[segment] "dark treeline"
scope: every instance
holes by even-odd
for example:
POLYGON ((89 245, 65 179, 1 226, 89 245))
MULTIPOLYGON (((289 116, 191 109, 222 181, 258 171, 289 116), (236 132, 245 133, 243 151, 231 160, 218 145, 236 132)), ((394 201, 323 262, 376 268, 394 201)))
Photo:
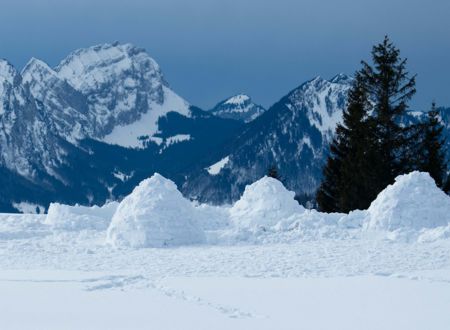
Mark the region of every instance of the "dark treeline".
POLYGON ((335 136, 330 147, 330 154, 324 169, 323 181, 317 192, 317 203, 321 211, 330 212, 348 212, 355 209, 366 209, 379 193, 388 185, 393 183, 396 176, 416 170, 429 172, 438 186, 444 189, 449 188, 450 184, 446 177, 447 168, 443 149, 442 126, 434 103, 425 122, 409 123, 405 118, 409 101, 416 92, 415 85, 415 77, 409 74, 406 67, 407 61, 400 57, 400 52, 386 36, 382 43, 373 47, 372 54, 372 64, 362 61, 362 68, 356 72, 352 88, 349 92, 348 104, 343 114, 343 123, 337 126, 335 136))

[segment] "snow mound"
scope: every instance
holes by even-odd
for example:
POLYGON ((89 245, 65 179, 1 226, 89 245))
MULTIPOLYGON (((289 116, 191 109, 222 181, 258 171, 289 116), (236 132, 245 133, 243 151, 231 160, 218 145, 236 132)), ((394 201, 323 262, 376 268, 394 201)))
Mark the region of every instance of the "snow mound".
POLYGON ((434 228, 443 226, 447 226, 450 222, 450 198, 441 190, 436 185, 434 181, 428 173, 414 171, 409 174, 398 176, 393 184, 384 189, 372 203, 367 211, 366 229, 394 231, 399 229, 418 230, 425 228, 434 228))
POLYGON ((266 176, 254 183, 246 187, 243 196, 233 206, 230 210, 230 217, 231 221, 236 227, 251 230, 265 229, 276 226, 280 221, 302 213, 306 210, 294 199, 295 193, 287 190, 280 181, 266 176))
POLYGON ((155 174, 150 178, 143 181, 120 203, 107 231, 107 243, 117 247, 125 246, 135 248, 175 246, 202 243, 206 240, 204 234, 195 220, 195 211, 191 202, 184 198, 174 183, 158 174, 155 174))
POLYGON ((56 203, 51 203, 46 217, 44 223, 55 229, 64 230, 70 230, 74 231, 88 229, 105 230, 111 221, 111 219, 119 204, 116 202, 110 202, 101 207, 97 206, 90 207, 77 205, 72 206, 56 203))

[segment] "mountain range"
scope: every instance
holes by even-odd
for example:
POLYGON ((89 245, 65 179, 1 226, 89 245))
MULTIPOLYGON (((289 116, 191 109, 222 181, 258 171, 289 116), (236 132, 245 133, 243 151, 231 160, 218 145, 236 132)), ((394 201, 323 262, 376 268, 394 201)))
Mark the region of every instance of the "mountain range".
POLYGON ((263 176, 272 165, 277 167, 285 185, 299 194, 313 195, 320 181, 322 169, 335 126, 341 120, 342 111, 346 104, 347 92, 351 85, 352 79, 344 74, 340 74, 330 80, 318 77, 301 85, 290 92, 257 118, 246 125, 222 153, 217 164, 221 165, 219 170, 211 171, 209 167, 197 168, 186 181, 182 189, 185 195, 191 198, 214 203, 230 203, 238 199, 246 185, 257 180, 263 176))
MULTIPOLYGON (((20 73, 7 60, 0 60, 0 212, 43 212, 51 201, 56 201, 71 204, 102 204, 108 200, 117 200, 129 193, 138 182, 156 172, 172 179, 188 198, 216 204, 229 203, 239 198, 245 186, 263 176, 271 165, 276 165, 286 186, 300 195, 312 196, 320 181, 322 168, 336 124, 341 120, 352 78, 342 73, 329 80, 318 77, 307 82, 294 89, 268 109, 253 102, 249 95, 239 94, 228 98, 207 111, 194 106, 175 93, 165 79, 159 66, 145 51, 130 44, 113 43, 76 50, 52 69, 43 61, 32 58, 20 73)), ((450 132, 450 109, 442 109, 442 117, 450 132)))

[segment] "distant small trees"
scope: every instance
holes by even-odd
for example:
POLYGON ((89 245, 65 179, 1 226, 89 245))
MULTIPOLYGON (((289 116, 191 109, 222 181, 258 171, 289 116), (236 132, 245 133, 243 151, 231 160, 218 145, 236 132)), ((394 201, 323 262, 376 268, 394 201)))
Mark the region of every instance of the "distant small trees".
POLYGON ((267 172, 267 176, 278 180, 281 181, 281 178, 279 174, 278 169, 275 165, 271 165, 268 170, 267 172))
POLYGON ((446 177, 448 178, 447 179, 443 189, 444 189, 444 191, 448 194, 450 194, 450 175, 446 177))
POLYGON ((316 199, 320 210, 327 212, 348 212, 355 209, 365 209, 387 185, 392 184, 396 176, 418 169, 429 171, 441 187, 445 163, 442 151, 441 129, 436 108, 430 112, 427 123, 423 124, 408 124, 404 119, 408 106, 408 102, 415 93, 415 76, 410 76, 406 68, 406 59, 400 58, 400 52, 386 36, 383 42, 373 47, 372 54, 372 65, 362 61, 362 69, 356 72, 354 82, 348 96, 348 104, 343 114, 343 123, 337 126, 335 137, 331 143, 329 156, 323 172, 323 180, 317 192, 316 199))
POLYGON ((446 177, 447 166, 446 163, 446 159, 444 151, 445 140, 442 134, 444 128, 440 121, 439 115, 439 111, 437 110, 435 102, 433 102, 432 107, 427 116, 427 120, 424 125, 423 136, 420 151, 421 151, 420 170, 429 173, 439 187, 444 188, 446 177))

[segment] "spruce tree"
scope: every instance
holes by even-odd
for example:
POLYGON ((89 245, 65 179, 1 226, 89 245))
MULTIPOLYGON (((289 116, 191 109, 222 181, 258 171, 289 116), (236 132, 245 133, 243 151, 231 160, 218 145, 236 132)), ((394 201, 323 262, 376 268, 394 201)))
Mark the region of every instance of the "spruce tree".
POLYGON ((407 103, 415 93, 415 76, 410 77, 406 69, 406 60, 400 57, 400 52, 386 36, 382 43, 373 47, 372 54, 373 66, 363 61, 363 68, 355 75, 355 82, 349 93, 348 107, 344 112, 344 119, 343 124, 337 126, 335 137, 330 147, 330 155, 325 166, 323 182, 318 190, 316 198, 320 209, 327 212, 335 211, 342 212, 347 212, 354 209, 365 209, 387 185, 392 183, 397 175, 405 173, 417 167, 417 142, 418 125, 405 125, 402 121, 408 107, 407 103))
POLYGON ((369 103, 361 75, 357 73, 352 87, 349 93, 348 105, 343 114, 343 123, 338 125, 336 129, 336 135, 330 147, 330 155, 324 170, 324 179, 317 193, 316 199, 320 209, 325 212, 347 212, 352 209, 365 207, 367 198, 365 183, 366 183, 365 177, 370 169, 366 161, 366 157, 368 149, 367 138, 369 128, 366 121, 367 115, 367 110, 369 103))
POLYGON ((355 209, 366 209, 377 195, 371 189, 373 184, 372 180, 374 171, 376 168, 373 163, 376 153, 376 146, 373 142, 373 124, 368 115, 368 111, 370 104, 365 84, 359 72, 355 77, 355 82, 353 87, 349 92, 348 108, 343 114, 343 125, 336 130, 342 130, 341 135, 345 137, 345 147, 341 148, 344 152, 341 163, 341 175, 339 187, 339 212, 348 212, 355 209))
POLYGON ((443 189, 445 193, 446 192, 448 194, 450 194, 450 175, 448 175, 443 189))
POLYGON ((433 102, 431 110, 428 113, 427 120, 425 124, 425 130, 423 140, 421 147, 422 162, 421 165, 420 170, 429 173, 439 187, 443 188, 445 176, 447 169, 445 158, 444 147, 445 143, 442 134, 444 128, 440 121, 439 112, 436 107, 436 104, 433 102))
POLYGON ((338 141, 335 137, 330 147, 330 153, 323 171, 323 180, 316 194, 316 202, 320 211, 329 213, 334 212, 340 212, 339 197, 339 187, 341 175, 340 173, 341 165, 341 155, 339 151, 340 146, 338 141))
POLYGON ((274 165, 270 166, 270 167, 267 172, 267 176, 278 180, 281 181, 281 179, 279 175, 277 167, 274 165))
POLYGON ((415 76, 410 77, 406 67, 407 60, 400 57, 400 52, 386 36, 383 42, 373 47, 372 54, 373 66, 363 61, 363 68, 361 72, 362 78, 366 84, 370 99, 373 103, 373 109, 372 120, 374 129, 371 144, 376 145, 377 149, 374 155, 377 173, 375 173, 376 180, 373 181, 372 193, 377 194, 388 185, 392 183, 397 175, 408 172, 411 167, 410 151, 415 148, 416 144, 412 134, 410 134, 411 128, 402 126, 401 121, 408 107, 407 103, 416 92, 415 85, 415 76))

